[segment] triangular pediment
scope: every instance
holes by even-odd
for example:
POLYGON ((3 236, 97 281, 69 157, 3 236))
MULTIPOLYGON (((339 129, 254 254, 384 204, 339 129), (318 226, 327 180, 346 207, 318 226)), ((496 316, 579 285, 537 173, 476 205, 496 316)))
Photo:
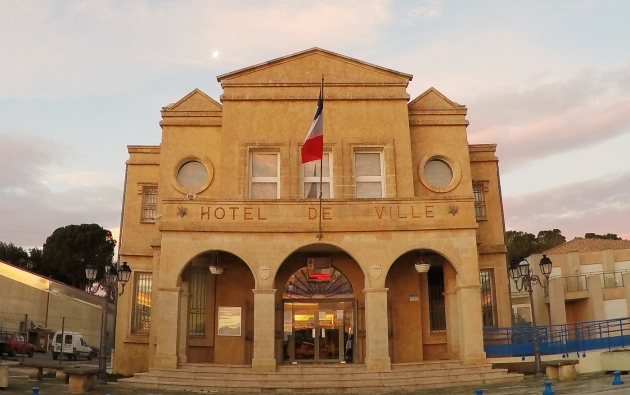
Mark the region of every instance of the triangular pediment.
POLYGON ((323 74, 325 81, 336 82, 359 83, 394 82, 407 83, 412 79, 412 75, 385 68, 332 52, 317 48, 307 50, 218 76, 217 80, 223 84, 236 83, 308 83, 319 82, 323 74))
POLYGON ((222 105, 207 95, 199 89, 195 89, 183 98, 177 102, 164 107, 163 111, 222 111, 222 105))
POLYGON ((462 109, 466 107, 464 106, 452 101, 435 89, 436 88, 431 87, 408 104, 408 108, 411 110, 443 110, 462 109))

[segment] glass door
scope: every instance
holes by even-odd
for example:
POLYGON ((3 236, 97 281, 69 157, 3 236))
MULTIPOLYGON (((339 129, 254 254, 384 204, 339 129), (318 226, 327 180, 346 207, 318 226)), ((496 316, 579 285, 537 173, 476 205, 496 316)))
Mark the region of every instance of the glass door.
POLYGON ((315 317, 317 308, 317 304, 313 303, 294 303, 292 310, 293 326, 292 324, 293 340, 293 356, 296 361, 311 361, 315 360, 316 354, 316 334, 317 330, 315 317))
POLYGON ((353 336, 353 328, 354 306, 352 301, 341 301, 339 302, 284 303, 284 327, 283 332, 284 360, 292 363, 305 362, 352 362, 354 341, 353 336))
POLYGON ((328 360, 340 360, 340 347, 343 343, 343 336, 340 340, 340 335, 344 332, 339 328, 343 322, 343 309, 338 309, 340 303, 319 303, 318 308, 318 359, 323 361, 328 360))

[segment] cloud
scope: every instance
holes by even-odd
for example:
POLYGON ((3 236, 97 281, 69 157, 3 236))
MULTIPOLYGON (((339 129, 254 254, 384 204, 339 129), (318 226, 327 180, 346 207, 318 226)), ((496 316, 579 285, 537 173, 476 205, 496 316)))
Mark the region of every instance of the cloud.
POLYGON ((311 2, 250 2, 245 6, 236 6, 231 2, 210 2, 199 0, 176 2, 152 2, 148 1, 120 2, 101 0, 74 2, 51 1, 43 3, 33 1, 16 0, 0 2, 0 34, 3 38, 0 55, 3 60, 3 72, 0 76, 0 98, 58 98, 119 91, 141 86, 153 79, 192 69, 212 70, 211 79, 216 75, 268 59, 271 52, 281 56, 315 46, 328 46, 332 49, 369 43, 378 33, 377 27, 391 19, 388 2, 371 0, 340 2, 333 1, 311 2), (212 53, 220 50, 221 56, 213 59, 212 53))
POLYGON ((585 233, 590 232, 601 234, 609 233, 624 234, 630 233, 630 172, 622 172, 599 179, 582 181, 515 197, 504 198, 504 206, 507 229, 525 231, 536 234, 540 230, 559 228, 568 239, 575 237, 583 237, 585 233))
POLYGON ((470 103, 469 118, 471 122, 469 140, 474 143, 493 142, 498 144, 498 154, 502 160, 502 169, 506 172, 531 161, 588 146, 630 132, 630 94, 628 89, 630 78, 630 63, 624 67, 612 70, 596 72, 587 70, 566 79, 540 83, 526 90, 499 93, 481 98, 477 101, 470 103))
POLYGON ((410 16, 415 17, 419 17, 423 19, 431 19, 439 17, 442 13, 441 4, 436 3, 432 4, 426 5, 416 7, 409 12, 410 16))
POLYGON ((66 175, 57 176, 52 170, 64 166, 66 156, 72 152, 71 148, 42 138, 26 137, 18 138, 0 134, 0 241, 26 247, 42 246, 49 235, 57 228, 71 224, 96 223, 106 228, 117 228, 120 214, 122 189, 93 182, 75 182, 74 178, 66 175), (51 180, 62 187, 55 191, 48 186, 51 180), (66 182, 59 185, 60 180, 66 182))

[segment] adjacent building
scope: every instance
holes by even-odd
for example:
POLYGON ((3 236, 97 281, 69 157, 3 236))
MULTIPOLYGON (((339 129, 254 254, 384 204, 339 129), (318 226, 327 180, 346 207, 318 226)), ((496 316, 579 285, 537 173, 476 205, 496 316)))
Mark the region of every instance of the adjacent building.
POLYGON ((120 254, 133 270, 132 278, 118 304, 114 371, 127 374, 155 369, 178 369, 189 364, 246 365, 254 372, 275 371, 280 364, 339 363, 365 365, 366 370, 388 371, 394 363, 455 359, 469 365, 484 363, 483 326, 510 326, 511 316, 498 165, 494 144, 470 145, 467 140, 467 109, 432 88, 412 99, 406 89, 413 76, 316 48, 217 76, 224 93, 216 100, 197 90, 161 109, 161 143, 157 146, 129 145, 120 254), (324 152, 322 160, 301 164, 300 149, 315 113, 322 75, 324 79, 324 152))
MULTIPOLYGON (((559 325, 587 321, 596 321, 628 317, 628 308, 630 301, 630 240, 615 240, 576 238, 544 252, 554 262, 548 288, 534 287, 534 308, 537 323, 559 325)), ((531 321, 531 311, 528 294, 515 290, 514 283, 512 287, 511 295, 515 317, 521 317, 526 321, 531 321)), ((532 269, 539 272, 538 263, 543 255, 538 254, 527 257, 532 269)))
MULTIPOLYGON (((101 330, 103 299, 99 297, 67 285, 36 274, 4 262, 0 262, 0 331, 25 333, 36 332, 35 328, 46 328, 45 332, 48 336, 30 337, 29 341, 34 342, 38 351, 48 351, 48 342, 50 334, 60 330, 81 332, 88 343, 92 346, 99 347, 101 338, 101 330)), ((111 316, 108 327, 113 334, 114 305, 110 303, 108 312, 111 316)))

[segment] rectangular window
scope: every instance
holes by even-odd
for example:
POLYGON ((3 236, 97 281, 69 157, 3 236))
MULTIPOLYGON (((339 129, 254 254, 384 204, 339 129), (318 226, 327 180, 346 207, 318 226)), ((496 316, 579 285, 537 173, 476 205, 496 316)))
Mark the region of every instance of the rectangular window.
POLYGON ((484 198, 484 182, 474 182, 473 185, 474 204, 475 210, 475 215, 477 220, 482 220, 486 219, 485 207, 484 198))
POLYGON ((249 197, 252 199, 279 199, 280 193, 279 154, 271 152, 252 152, 250 155, 250 165, 249 172, 250 176, 249 189, 249 197))
POLYGON ((209 271, 207 267, 194 267, 191 269, 190 282, 190 303, 189 326, 189 336, 204 336, 206 333, 206 276, 209 271))
POLYGON ((138 334, 148 334, 149 332, 151 321, 151 297, 152 277, 152 273, 137 273, 135 276, 134 293, 132 311, 132 315, 131 332, 138 334))
POLYGON ((383 165, 383 155, 382 151, 362 151, 360 152, 355 152, 354 157, 355 194, 355 198, 382 198, 385 194, 385 181, 383 165))
POLYGON ((332 159, 330 153, 323 153, 323 161, 312 161, 302 165, 303 194, 303 198, 308 199, 314 199, 319 198, 320 188, 320 174, 321 176, 322 198, 327 199, 332 198, 332 159), (323 174, 321 174, 321 167, 323 163, 323 174))
POLYGON ((493 269, 482 269, 480 272, 481 296, 482 310, 482 319, 484 327, 493 327, 497 326, 495 294, 494 289, 494 284, 493 269))
POLYGON ((429 301, 430 331, 442 331, 446 330, 446 319, 444 291, 444 276, 442 267, 438 266, 432 266, 430 270, 427 273, 429 301))
POLYGON ((153 221, 156 214, 157 194, 157 186, 142 186, 142 202, 141 221, 153 221))

